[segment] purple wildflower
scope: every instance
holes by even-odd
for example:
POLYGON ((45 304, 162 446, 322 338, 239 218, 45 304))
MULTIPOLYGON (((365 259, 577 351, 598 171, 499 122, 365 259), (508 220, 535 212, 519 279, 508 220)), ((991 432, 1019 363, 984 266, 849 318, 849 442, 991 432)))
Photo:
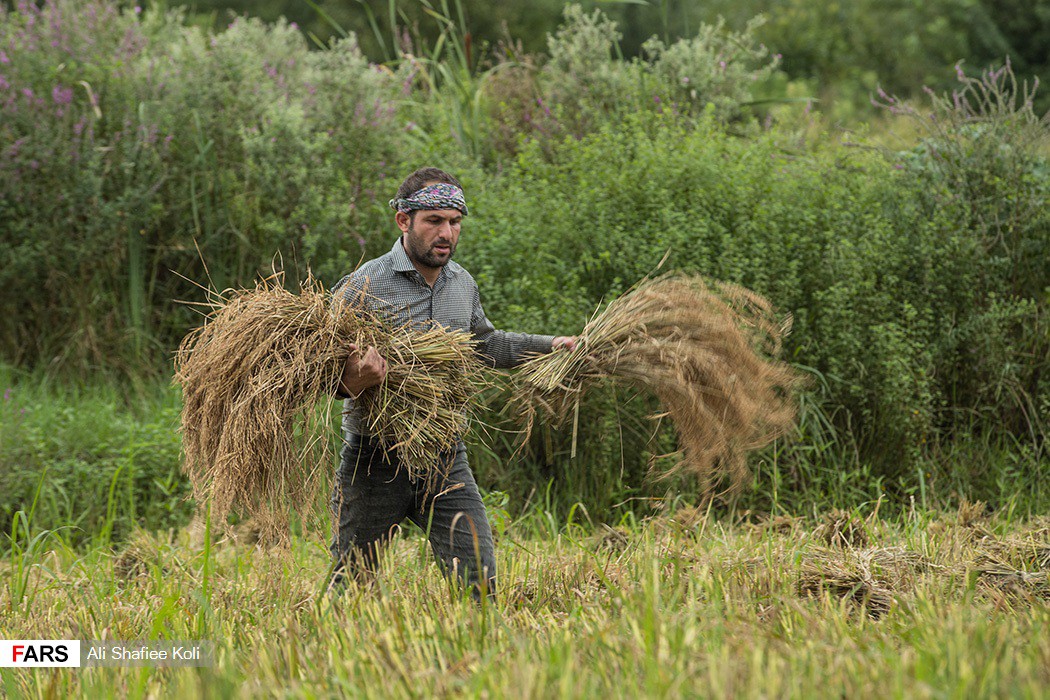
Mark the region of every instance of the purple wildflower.
POLYGON ((5 90, 10 87, 10 83, 6 79, 4 76, 0 75, 0 90, 5 90))
POLYGON ((70 88, 66 88, 56 84, 52 91, 52 98, 54 103, 60 105, 67 105, 72 102, 73 94, 73 90, 70 88))
POLYGON ((34 95, 33 90, 30 88, 23 88, 21 92, 27 99, 32 99, 34 95))
POLYGON ((15 158, 19 153, 21 147, 27 139, 25 137, 18 139, 9 147, 8 152, 8 156, 11 158, 15 158))
POLYGON ((140 15, 142 12, 142 7, 140 6, 136 6, 132 9, 136 15, 140 15))
POLYGON ((10 60, 6 53, 2 50, 0 50, 0 64, 6 64, 10 63, 10 60))
POLYGON ((10 388, 6 388, 4 393, 4 397, 3 397, 5 402, 9 402, 11 398, 11 390, 10 388))

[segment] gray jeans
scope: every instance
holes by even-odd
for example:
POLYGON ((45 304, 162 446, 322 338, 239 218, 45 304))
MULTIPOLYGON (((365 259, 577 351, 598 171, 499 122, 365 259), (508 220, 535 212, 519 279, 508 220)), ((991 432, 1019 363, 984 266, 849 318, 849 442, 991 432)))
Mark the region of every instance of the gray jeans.
POLYGON ((495 593, 495 564, 493 538, 480 493, 468 464, 465 444, 459 440, 455 451, 442 456, 442 470, 447 474, 431 485, 409 479, 407 471, 400 467, 395 453, 386 451, 369 437, 350 435, 344 445, 331 502, 334 517, 332 544, 333 570, 330 591, 338 592, 344 587, 348 574, 364 581, 374 575, 381 548, 390 538, 395 529, 406 517, 426 532, 437 560, 446 574, 457 573, 472 589, 472 593, 477 599, 483 591, 491 596, 495 593))

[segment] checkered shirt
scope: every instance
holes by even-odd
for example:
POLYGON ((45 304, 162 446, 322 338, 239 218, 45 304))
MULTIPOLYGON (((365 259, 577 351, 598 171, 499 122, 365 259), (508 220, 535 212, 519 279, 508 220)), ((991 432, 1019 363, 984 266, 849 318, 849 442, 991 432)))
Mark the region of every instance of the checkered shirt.
MULTIPOLYGON (((366 290, 365 298, 372 309, 386 317, 395 325, 438 323, 448 328, 469 331, 477 343, 477 353, 490 367, 505 368, 516 366, 533 354, 551 352, 553 336, 515 333, 496 330, 486 316, 481 304, 479 289, 473 277, 458 263, 450 261, 442 268, 432 288, 415 268, 404 249, 400 237, 388 253, 364 264, 354 272, 342 278, 334 288, 333 294, 343 294, 348 301, 357 300, 359 291, 366 290)), ((343 432, 360 434, 364 428, 362 418, 351 397, 344 401, 343 432)))

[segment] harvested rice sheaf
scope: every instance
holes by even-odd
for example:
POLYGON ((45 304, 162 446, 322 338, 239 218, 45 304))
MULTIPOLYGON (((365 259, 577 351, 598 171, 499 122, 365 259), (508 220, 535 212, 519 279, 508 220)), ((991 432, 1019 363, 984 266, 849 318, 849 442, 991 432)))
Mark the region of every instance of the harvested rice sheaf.
POLYGON ((793 393, 801 383, 800 374, 776 358, 791 321, 776 318, 769 302, 747 289, 731 284, 707 282, 698 276, 676 274, 646 280, 616 300, 586 325, 574 350, 539 357, 526 363, 516 375, 516 390, 512 404, 521 418, 526 439, 541 411, 551 415, 555 422, 578 416, 580 397, 594 383, 609 379, 654 393, 670 418, 677 431, 683 458, 669 473, 688 471, 709 486, 726 478, 733 487, 747 480, 746 454, 786 433, 794 424, 796 411, 793 393))
POLYGON ((799 594, 808 597, 847 601, 854 606, 865 611, 871 618, 877 619, 889 612, 901 596, 915 590, 922 574, 937 568, 923 556, 902 547, 875 547, 861 550, 850 548, 838 550, 817 548, 807 553, 800 565, 797 587, 799 594))
POLYGON ((279 538, 289 512, 307 515, 323 476, 331 464, 331 401, 352 345, 375 346, 387 362, 387 377, 381 385, 365 391, 359 398, 370 433, 399 455, 400 461, 413 477, 431 477, 441 453, 452 449, 464 428, 469 404, 484 376, 469 334, 436 326, 428 329, 397 328, 368 311, 363 294, 350 301, 327 293, 319 284, 309 279, 295 295, 273 281, 262 281, 255 289, 230 291, 212 297, 206 324, 186 336, 177 354, 175 379, 183 389, 182 429, 185 455, 183 464, 199 503, 211 501, 213 518, 221 518, 232 509, 249 514, 279 538))

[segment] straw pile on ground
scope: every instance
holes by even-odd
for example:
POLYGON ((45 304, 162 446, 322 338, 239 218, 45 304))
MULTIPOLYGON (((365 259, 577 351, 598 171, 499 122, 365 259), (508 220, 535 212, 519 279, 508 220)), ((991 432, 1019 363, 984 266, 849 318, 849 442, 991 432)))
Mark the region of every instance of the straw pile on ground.
POLYGON ((332 465, 331 401, 352 343, 361 348, 374 345, 387 361, 387 380, 359 396, 370 433, 397 452, 401 464, 414 477, 432 476, 440 453, 452 448, 465 426, 467 406, 479 383, 482 369, 467 333, 439 328, 420 330, 394 327, 371 312, 363 292, 349 302, 340 294, 337 300, 311 279, 294 295, 272 280, 262 282, 253 290, 230 291, 212 297, 207 322, 184 339, 176 358, 176 379, 183 391, 182 429, 185 455, 183 464, 199 503, 212 502, 212 517, 219 523, 232 508, 250 515, 280 539, 289 513, 308 514, 324 474, 332 465))
POLYGON ((513 405, 522 420, 526 439, 540 411, 550 414, 556 423, 572 416, 578 421, 580 396, 594 383, 609 379, 655 393, 669 417, 676 428, 683 457, 668 473, 685 471, 696 475, 706 487, 727 478, 731 487, 741 484, 747 477, 745 453, 767 444, 793 427, 795 410, 792 392, 800 383, 800 376, 787 365, 774 359, 791 324, 776 319, 767 300, 737 285, 705 282, 701 277, 676 274, 646 280, 619 298, 587 324, 574 351, 554 353, 528 361, 517 375, 513 405))

